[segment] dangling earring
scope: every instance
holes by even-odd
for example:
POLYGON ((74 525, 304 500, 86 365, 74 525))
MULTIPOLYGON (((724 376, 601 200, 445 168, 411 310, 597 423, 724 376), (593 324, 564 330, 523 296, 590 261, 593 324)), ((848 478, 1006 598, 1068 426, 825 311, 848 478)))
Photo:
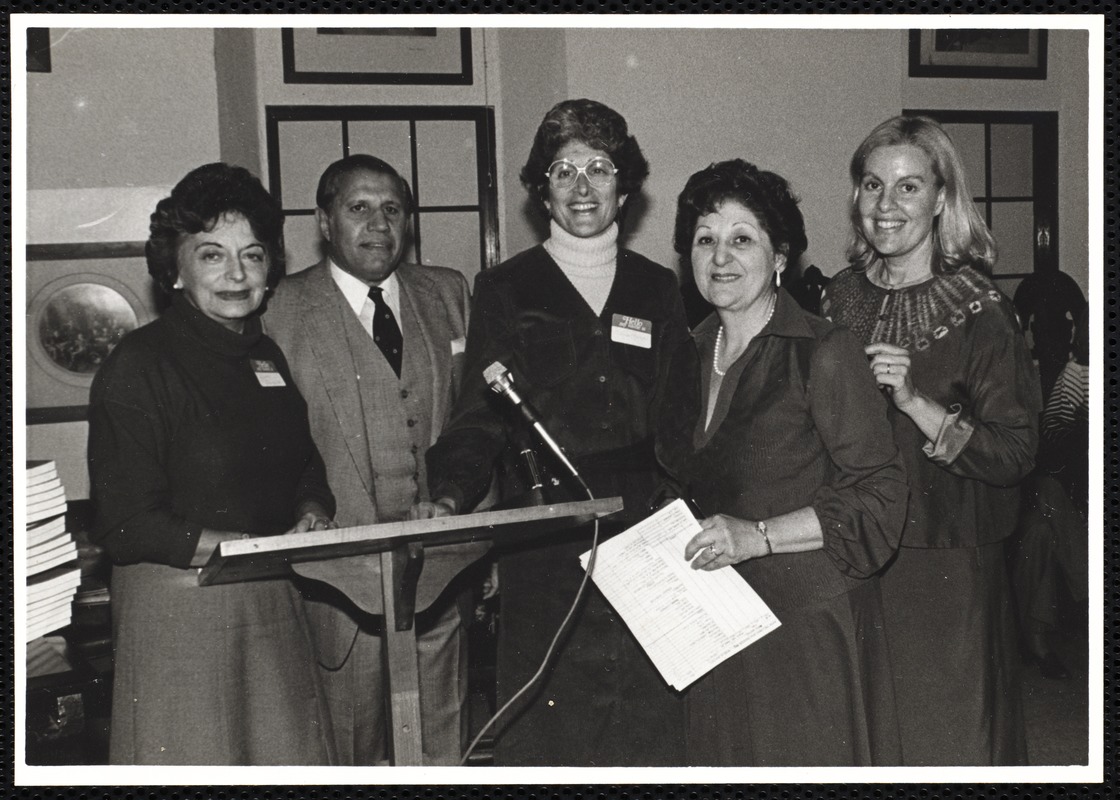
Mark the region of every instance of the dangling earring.
POLYGON ((782 270, 775 270, 775 288, 780 288, 781 284, 781 276, 782 270))

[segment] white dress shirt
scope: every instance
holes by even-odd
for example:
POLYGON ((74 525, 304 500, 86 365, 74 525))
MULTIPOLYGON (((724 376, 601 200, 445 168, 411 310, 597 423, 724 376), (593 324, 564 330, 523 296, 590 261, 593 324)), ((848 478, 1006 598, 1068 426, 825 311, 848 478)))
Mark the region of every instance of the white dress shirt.
MULTIPOLYGON (((328 259, 332 278, 361 322, 366 332, 372 336, 372 327, 374 311, 374 304, 368 295, 370 285, 337 266, 332 260, 328 259)), ((374 284, 382 289, 383 296, 400 328, 400 288, 395 271, 379 284, 374 284)))

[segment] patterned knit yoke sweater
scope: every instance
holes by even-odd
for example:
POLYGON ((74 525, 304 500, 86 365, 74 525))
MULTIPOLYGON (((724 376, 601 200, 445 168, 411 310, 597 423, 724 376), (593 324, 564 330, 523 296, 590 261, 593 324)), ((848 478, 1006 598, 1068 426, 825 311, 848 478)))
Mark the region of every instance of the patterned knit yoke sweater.
POLYGON ((884 342, 910 350, 912 379, 916 389, 949 411, 936 440, 931 443, 907 416, 891 406, 890 417, 898 446, 906 464, 911 490, 908 522, 902 539, 902 547, 972 547, 1001 540, 1010 534, 1017 518, 1019 495, 1017 485, 1034 467, 1041 400, 1037 374, 1011 304, 987 277, 966 266, 951 274, 937 275, 915 286, 895 291, 875 286, 863 272, 845 269, 829 283, 822 304, 822 314, 853 331, 863 343, 884 342))

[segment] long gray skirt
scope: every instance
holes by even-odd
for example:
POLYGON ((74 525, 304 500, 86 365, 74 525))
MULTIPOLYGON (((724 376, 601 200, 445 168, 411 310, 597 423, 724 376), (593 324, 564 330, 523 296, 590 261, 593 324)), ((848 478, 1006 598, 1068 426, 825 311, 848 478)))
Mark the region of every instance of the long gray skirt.
POLYGON ((776 613, 783 625, 717 667, 686 690, 688 765, 699 766, 869 766, 898 764, 901 756, 886 642, 883 633, 878 580, 872 578, 850 592, 804 608, 776 613))
POLYGON ((905 765, 915 766, 964 766, 1025 765, 1026 747, 1015 633, 1003 541, 974 548, 930 549, 902 548, 882 579, 884 613, 893 666, 905 765))
POLYGON ((331 763, 330 726, 311 650, 302 599, 286 579, 199 587, 196 570, 141 564, 114 568, 111 584, 115 659, 113 702, 110 736, 110 761, 115 764, 175 765, 306 765, 331 763))

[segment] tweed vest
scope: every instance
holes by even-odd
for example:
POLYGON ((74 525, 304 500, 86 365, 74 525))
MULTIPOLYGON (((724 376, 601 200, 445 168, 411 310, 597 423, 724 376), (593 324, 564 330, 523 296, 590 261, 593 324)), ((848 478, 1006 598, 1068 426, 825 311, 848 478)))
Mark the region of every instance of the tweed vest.
POLYGON ((355 315, 346 313, 347 338, 357 372, 363 416, 373 478, 378 522, 401 520, 416 500, 428 499, 424 454, 432 441, 433 367, 424 333, 418 324, 408 298, 402 292, 400 321, 404 345, 401 375, 399 379, 355 315))

